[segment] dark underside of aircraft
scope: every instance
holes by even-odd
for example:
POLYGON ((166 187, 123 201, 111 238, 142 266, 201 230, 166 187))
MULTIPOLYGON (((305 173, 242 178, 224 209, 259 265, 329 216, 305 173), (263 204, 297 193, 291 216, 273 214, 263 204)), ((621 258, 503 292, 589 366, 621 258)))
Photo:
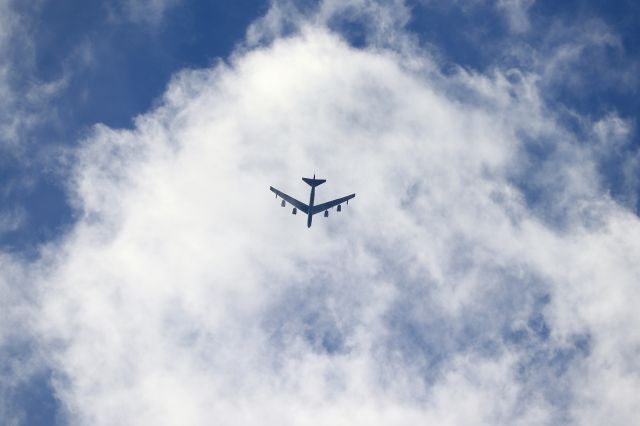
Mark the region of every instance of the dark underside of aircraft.
POLYGON ((313 215, 323 212, 325 217, 328 217, 330 208, 337 206, 337 211, 341 212, 341 205, 344 203, 348 204, 349 200, 355 197, 355 193, 350 195, 317 205, 314 205, 315 197, 315 188, 327 181, 323 179, 316 179, 314 174, 314 178, 301 178, 304 182, 311 186, 311 191, 308 205, 280 191, 273 187, 269 189, 276 194, 276 198, 278 197, 282 198, 281 206, 285 207, 287 202, 293 206, 292 214, 296 214, 298 209, 299 210, 307 215, 307 226, 311 228, 313 215))

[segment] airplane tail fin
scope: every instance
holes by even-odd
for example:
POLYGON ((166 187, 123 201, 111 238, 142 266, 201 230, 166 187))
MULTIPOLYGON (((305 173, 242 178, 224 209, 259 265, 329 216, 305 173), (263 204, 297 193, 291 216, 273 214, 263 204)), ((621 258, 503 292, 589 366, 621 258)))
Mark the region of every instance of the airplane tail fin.
POLYGON ((324 179, 315 179, 315 175, 314 174, 314 178, 304 178, 303 176, 302 180, 312 187, 315 187, 320 185, 326 182, 326 180, 324 179))

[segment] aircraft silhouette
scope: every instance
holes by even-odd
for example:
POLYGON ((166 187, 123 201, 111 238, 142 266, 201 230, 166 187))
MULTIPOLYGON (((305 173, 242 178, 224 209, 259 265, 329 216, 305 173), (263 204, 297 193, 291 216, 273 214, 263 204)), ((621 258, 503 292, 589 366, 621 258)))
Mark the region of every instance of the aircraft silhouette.
POLYGON ((281 197, 282 201, 281 206, 285 207, 287 202, 294 206, 291 214, 296 214, 298 209, 307 215, 307 225, 309 229, 311 227, 313 215, 324 211, 324 217, 328 217, 328 210, 337 205, 337 211, 340 212, 342 202, 348 204, 348 200, 354 198, 356 194, 353 194, 337 199, 317 205, 314 205, 315 193, 315 187, 316 187, 326 182, 326 179, 315 179, 315 173, 313 178, 301 178, 304 182, 311 186, 311 189, 309 205, 303 203, 271 186, 270 185, 270 190, 276 194, 276 198, 281 197))

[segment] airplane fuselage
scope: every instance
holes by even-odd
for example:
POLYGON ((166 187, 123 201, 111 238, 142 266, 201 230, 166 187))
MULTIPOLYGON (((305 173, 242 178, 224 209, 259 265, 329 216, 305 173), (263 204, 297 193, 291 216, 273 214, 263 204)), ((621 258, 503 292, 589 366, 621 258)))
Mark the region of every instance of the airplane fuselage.
MULTIPOLYGON (((312 224, 313 210, 315 194, 315 186, 312 186, 311 189, 309 205, 308 214, 307 224, 308 228, 310 228, 312 224)), ((315 174, 314 177, 315 179, 315 174)))

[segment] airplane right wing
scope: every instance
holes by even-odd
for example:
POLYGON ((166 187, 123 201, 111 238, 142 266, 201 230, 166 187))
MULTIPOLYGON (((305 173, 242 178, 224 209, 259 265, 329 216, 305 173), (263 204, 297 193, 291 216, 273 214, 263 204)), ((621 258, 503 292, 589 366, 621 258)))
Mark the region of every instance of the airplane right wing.
POLYGON ((276 196, 279 196, 284 200, 295 207, 299 210, 306 214, 308 214, 308 205, 305 204, 286 194, 270 186, 270 190, 276 194, 276 196))
POLYGON ((316 214, 343 203, 355 197, 355 193, 347 196, 327 202, 318 205, 314 205, 312 214, 316 214))

